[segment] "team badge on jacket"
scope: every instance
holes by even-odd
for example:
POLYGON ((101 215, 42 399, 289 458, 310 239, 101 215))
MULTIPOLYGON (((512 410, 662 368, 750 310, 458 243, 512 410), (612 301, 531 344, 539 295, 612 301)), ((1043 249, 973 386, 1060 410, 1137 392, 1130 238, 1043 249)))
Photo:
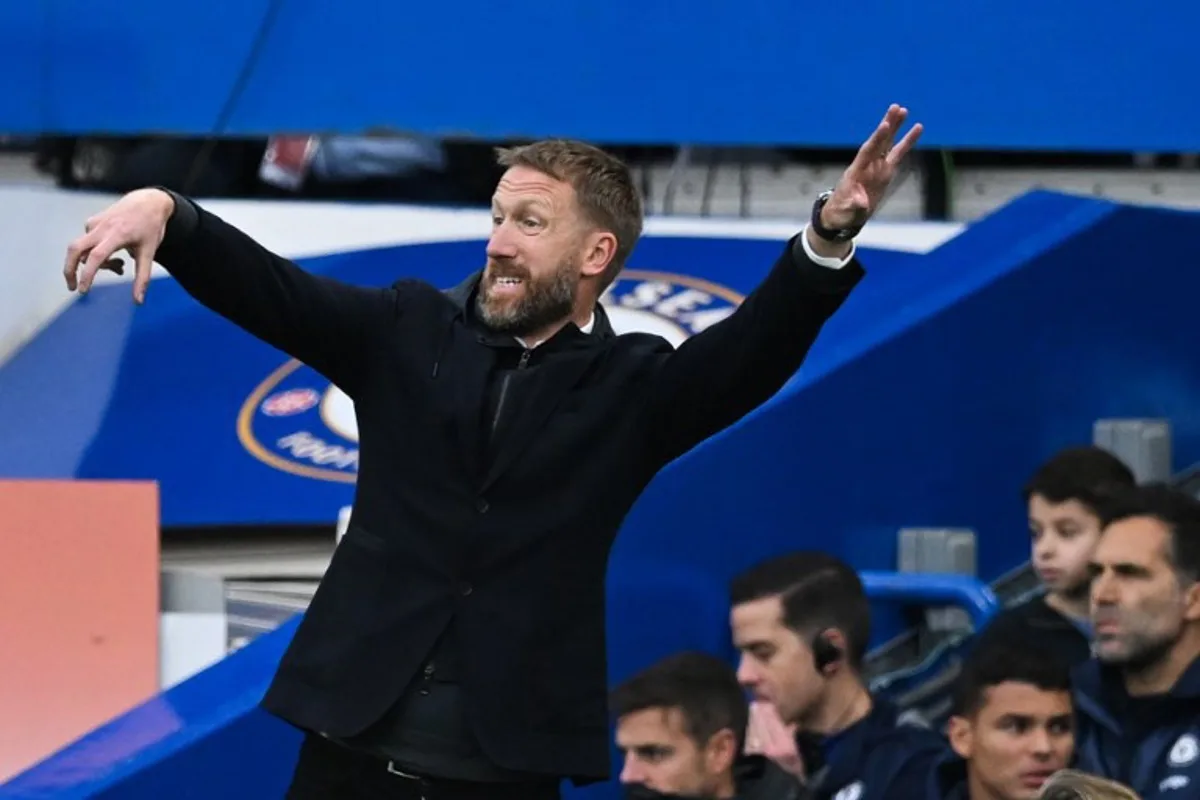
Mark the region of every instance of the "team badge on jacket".
MULTIPOLYGON (((273 372, 246 398, 237 420, 238 438, 249 454, 275 469, 319 480, 354 483, 359 462, 358 433, 352 400, 341 390, 304 364, 291 359, 273 372)), ((637 332, 661 336, 675 346, 729 316, 743 299, 737 292, 706 280, 670 273, 626 269, 603 296, 602 303, 617 334, 637 332)))

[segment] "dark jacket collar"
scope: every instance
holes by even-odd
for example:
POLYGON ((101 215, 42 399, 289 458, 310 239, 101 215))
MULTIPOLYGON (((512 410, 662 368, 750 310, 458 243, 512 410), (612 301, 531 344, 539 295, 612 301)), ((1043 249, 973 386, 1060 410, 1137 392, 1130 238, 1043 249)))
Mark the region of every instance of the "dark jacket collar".
POLYGON ((888 700, 875 696, 868 714, 839 733, 824 737, 800 734, 797 738, 797 745, 807 764, 818 763, 822 766, 813 773, 813 783, 823 786, 838 786, 850 783, 860 774, 864 762, 876 741, 894 734, 899 721, 899 709, 888 700))
POLYGON ((960 757, 955 754, 951 753, 938 763, 931 775, 931 781, 932 785, 929 794, 930 800, 969 800, 969 789, 966 762, 960 757))
MULTIPOLYGON (((507 344, 512 342, 512 337, 505 334, 497 334, 487 329, 476 319, 474 311, 474 298, 484 271, 479 269, 454 287, 443 292, 453 302, 468 323, 479 330, 490 342, 507 344)), ((601 303, 597 303, 594 309, 595 318, 590 336, 600 340, 617 336, 601 303)), ((573 321, 568 323, 548 341, 557 343, 562 339, 568 341, 588 341, 589 334, 584 334, 573 321)))
MULTIPOLYGON (((735 764, 733 770, 736 787, 736 800, 799 800, 801 793, 801 783, 773 763, 760 755, 742 755, 735 764)), ((623 797, 627 800, 705 800, 700 797, 659 792, 640 785, 631 785, 623 788, 623 797)))
MULTIPOLYGON (((1124 678, 1119 668, 1107 665, 1094 658, 1077 667, 1073 672, 1073 682, 1078 710, 1096 721, 1114 730, 1121 730, 1117 721, 1122 715, 1122 710, 1130 699, 1124 684, 1124 678)), ((1196 658, 1183 673, 1175 685, 1162 697, 1185 701, 1181 703, 1163 703, 1164 711, 1173 708, 1183 713, 1191 713, 1200 701, 1200 658, 1196 658)))
POLYGON ((797 800, 801 794, 801 782, 762 755, 742 755, 734 766, 734 775, 737 788, 736 800, 797 800))

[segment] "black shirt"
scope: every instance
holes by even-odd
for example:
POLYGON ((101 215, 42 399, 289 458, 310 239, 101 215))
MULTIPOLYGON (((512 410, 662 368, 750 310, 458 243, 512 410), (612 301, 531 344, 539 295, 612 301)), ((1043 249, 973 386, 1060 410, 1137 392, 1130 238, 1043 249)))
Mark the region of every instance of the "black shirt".
POLYGON ((988 624, 979 637, 975 649, 988 648, 998 645, 1037 649, 1061 660, 1063 665, 1069 669, 1088 660, 1091 656, 1090 634, 1086 630, 1086 626, 1064 615, 1046 602, 1046 597, 1042 595, 1001 612, 988 624))

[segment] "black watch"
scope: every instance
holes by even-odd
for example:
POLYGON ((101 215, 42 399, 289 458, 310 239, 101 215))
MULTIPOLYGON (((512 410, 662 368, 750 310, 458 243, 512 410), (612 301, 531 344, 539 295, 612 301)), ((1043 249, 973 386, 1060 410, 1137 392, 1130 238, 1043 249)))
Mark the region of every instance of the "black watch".
POLYGON ((845 242, 854 238, 861 231, 861 226, 856 228, 832 229, 826 228, 821 222, 821 211, 834 192, 830 190, 826 190, 819 195, 813 206, 810 223, 814 233, 820 238, 833 243, 845 242))

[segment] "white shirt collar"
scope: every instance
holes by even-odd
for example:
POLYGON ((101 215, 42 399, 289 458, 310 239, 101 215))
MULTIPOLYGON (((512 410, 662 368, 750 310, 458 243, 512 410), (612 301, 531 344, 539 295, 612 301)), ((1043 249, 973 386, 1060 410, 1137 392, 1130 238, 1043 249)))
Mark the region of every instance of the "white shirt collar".
MULTIPOLYGON (((580 328, 581 332, 585 334, 590 334, 594 328, 595 322, 595 313, 593 311, 589 318, 588 322, 580 328)), ((534 349, 542 344, 546 340, 540 340, 528 345, 524 340, 519 337, 514 337, 521 346, 527 349, 534 349)))

